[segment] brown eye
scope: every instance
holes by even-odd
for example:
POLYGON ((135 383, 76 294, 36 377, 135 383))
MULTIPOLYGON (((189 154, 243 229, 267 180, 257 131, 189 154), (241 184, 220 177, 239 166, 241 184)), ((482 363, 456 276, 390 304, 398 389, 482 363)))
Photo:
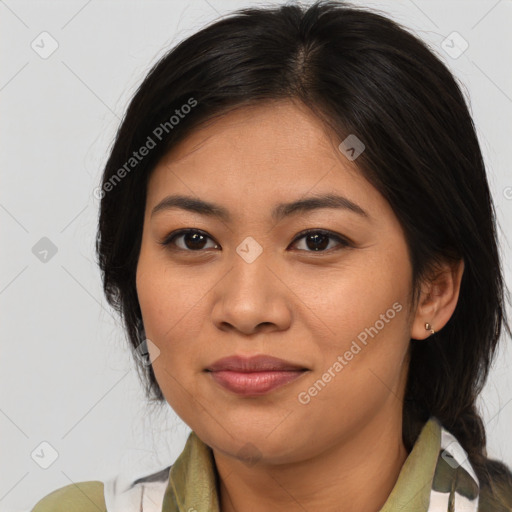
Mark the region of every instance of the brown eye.
MULTIPOLYGON (((214 241, 205 233, 196 229, 186 229, 171 233, 160 244, 173 249, 189 252, 200 252, 205 249, 215 248, 219 248, 219 244, 215 243, 209 247, 207 246, 208 240, 214 241)), ((311 229, 301 233, 294 240, 293 245, 296 245, 299 240, 304 239, 305 248, 299 249, 304 252, 311 252, 315 253, 330 252, 337 249, 330 246, 333 241, 337 243, 338 249, 352 246, 350 242, 346 239, 329 231, 317 229, 311 229)))
POLYGON ((329 243, 333 240, 337 242, 340 247, 347 247, 351 245, 347 240, 340 236, 324 230, 313 229, 303 232, 294 240, 294 245, 299 240, 304 239, 304 243, 306 248, 305 252, 329 252, 332 247, 327 250, 329 243))
MULTIPOLYGON (((207 240, 211 238, 201 231, 193 229, 188 229, 186 230, 181 230, 168 236, 161 244, 165 246, 175 245, 180 250, 192 252, 197 252, 207 248, 206 245, 207 240), (181 245, 177 244, 176 241, 182 239, 181 245)), ((219 246, 214 244, 214 248, 219 246)))

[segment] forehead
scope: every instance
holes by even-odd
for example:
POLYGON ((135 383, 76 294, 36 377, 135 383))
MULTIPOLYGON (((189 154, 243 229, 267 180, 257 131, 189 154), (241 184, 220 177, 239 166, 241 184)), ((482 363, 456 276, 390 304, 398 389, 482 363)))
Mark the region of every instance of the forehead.
POLYGON ((384 200, 373 186, 365 180, 355 163, 348 160, 337 148, 342 138, 327 130, 324 124, 305 106, 291 101, 284 101, 240 108, 196 129, 169 152, 154 169, 148 184, 147 207, 151 208, 167 194, 174 193, 192 195, 220 203, 238 205, 239 213, 250 210, 251 205, 269 210, 272 204, 315 194, 338 193, 350 198, 355 202, 367 204, 369 210, 379 206, 384 200))

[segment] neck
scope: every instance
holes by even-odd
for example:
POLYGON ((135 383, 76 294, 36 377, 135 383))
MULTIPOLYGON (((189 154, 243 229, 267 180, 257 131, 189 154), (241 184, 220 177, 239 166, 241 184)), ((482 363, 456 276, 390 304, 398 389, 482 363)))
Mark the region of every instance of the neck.
POLYGON ((396 482, 402 466, 408 455, 402 440, 401 416, 390 421, 389 411, 382 411, 387 413, 387 418, 374 418, 372 422, 340 441, 331 445, 322 453, 308 460, 280 465, 262 463, 249 467, 240 461, 214 451, 214 457, 219 477, 220 507, 222 512, 259 512, 319 510, 326 512, 341 512, 357 510, 361 512, 377 512, 384 504, 396 482))

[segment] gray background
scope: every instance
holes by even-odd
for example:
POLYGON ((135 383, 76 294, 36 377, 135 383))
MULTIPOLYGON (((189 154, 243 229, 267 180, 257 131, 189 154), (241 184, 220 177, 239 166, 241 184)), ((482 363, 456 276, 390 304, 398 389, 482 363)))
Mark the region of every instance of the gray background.
MULTIPOLYGON (((182 449, 189 430, 168 407, 156 414, 147 410, 120 324, 103 299, 99 272, 93 261, 98 202, 93 194, 117 126, 129 100, 147 70, 165 50, 219 16, 238 7, 283 2, 264 2, 215 0, 173 1, 0 1, 0 36, 3 53, 0 71, 1 133, 0 170, 1 174, 0 203, 1 236, 0 301, 2 345, 0 373, 2 380, 0 400, 0 511, 27 511, 43 496, 60 487, 82 480, 104 480, 118 473, 140 475, 172 463, 182 449), (59 457, 45 470, 30 456, 35 451, 41 454, 41 442, 50 443, 59 457), (52 44, 59 44, 56 52, 44 59, 39 54, 50 50, 52 44), (46 236, 58 251, 53 255, 47 241, 38 242, 46 236)), ((363 2, 366 6, 379 8, 414 31, 434 48, 465 86, 487 164, 501 229, 502 253, 508 286, 511 286, 511 263, 512 175, 511 115, 512 111, 511 42, 512 5, 510 1, 390 1, 363 2), (468 49, 457 58, 450 57, 441 46, 443 40, 455 30, 468 42, 468 49)), ((504 343, 480 402, 487 427, 489 454, 512 465, 512 357, 508 338, 504 343)), ((51 450, 44 446, 38 463, 48 462, 51 450)))

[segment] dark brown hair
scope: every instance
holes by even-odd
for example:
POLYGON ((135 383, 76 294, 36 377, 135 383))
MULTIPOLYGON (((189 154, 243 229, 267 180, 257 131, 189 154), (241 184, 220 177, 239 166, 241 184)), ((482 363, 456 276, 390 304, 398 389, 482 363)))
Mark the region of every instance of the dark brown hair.
MULTIPOLYGON (((341 140, 353 133, 367 146, 357 161, 360 171, 388 201, 404 229, 412 263, 415 298, 421 281, 441 259, 464 259, 465 266, 457 308, 446 326, 424 342, 410 340, 410 362, 403 414, 403 439, 409 451, 428 417, 434 416, 459 439, 484 485, 490 476, 509 474, 504 464, 486 459, 486 434, 476 401, 488 374, 503 326, 511 335, 504 308, 504 284, 498 251, 495 213, 475 128, 461 89, 447 67, 421 40, 385 16, 341 2, 321 1, 307 7, 288 5, 240 10, 204 28, 170 50, 149 72, 130 103, 115 140, 103 175, 97 249, 106 298, 121 313, 129 340, 135 349, 145 337, 135 284, 135 276, 141 240, 148 177, 162 156, 203 122, 245 105, 291 98, 309 107, 341 140), (127 166, 134 153, 151 139, 154 145, 145 157, 127 166)), ((165 401, 151 367, 139 365, 149 399, 165 401)))

